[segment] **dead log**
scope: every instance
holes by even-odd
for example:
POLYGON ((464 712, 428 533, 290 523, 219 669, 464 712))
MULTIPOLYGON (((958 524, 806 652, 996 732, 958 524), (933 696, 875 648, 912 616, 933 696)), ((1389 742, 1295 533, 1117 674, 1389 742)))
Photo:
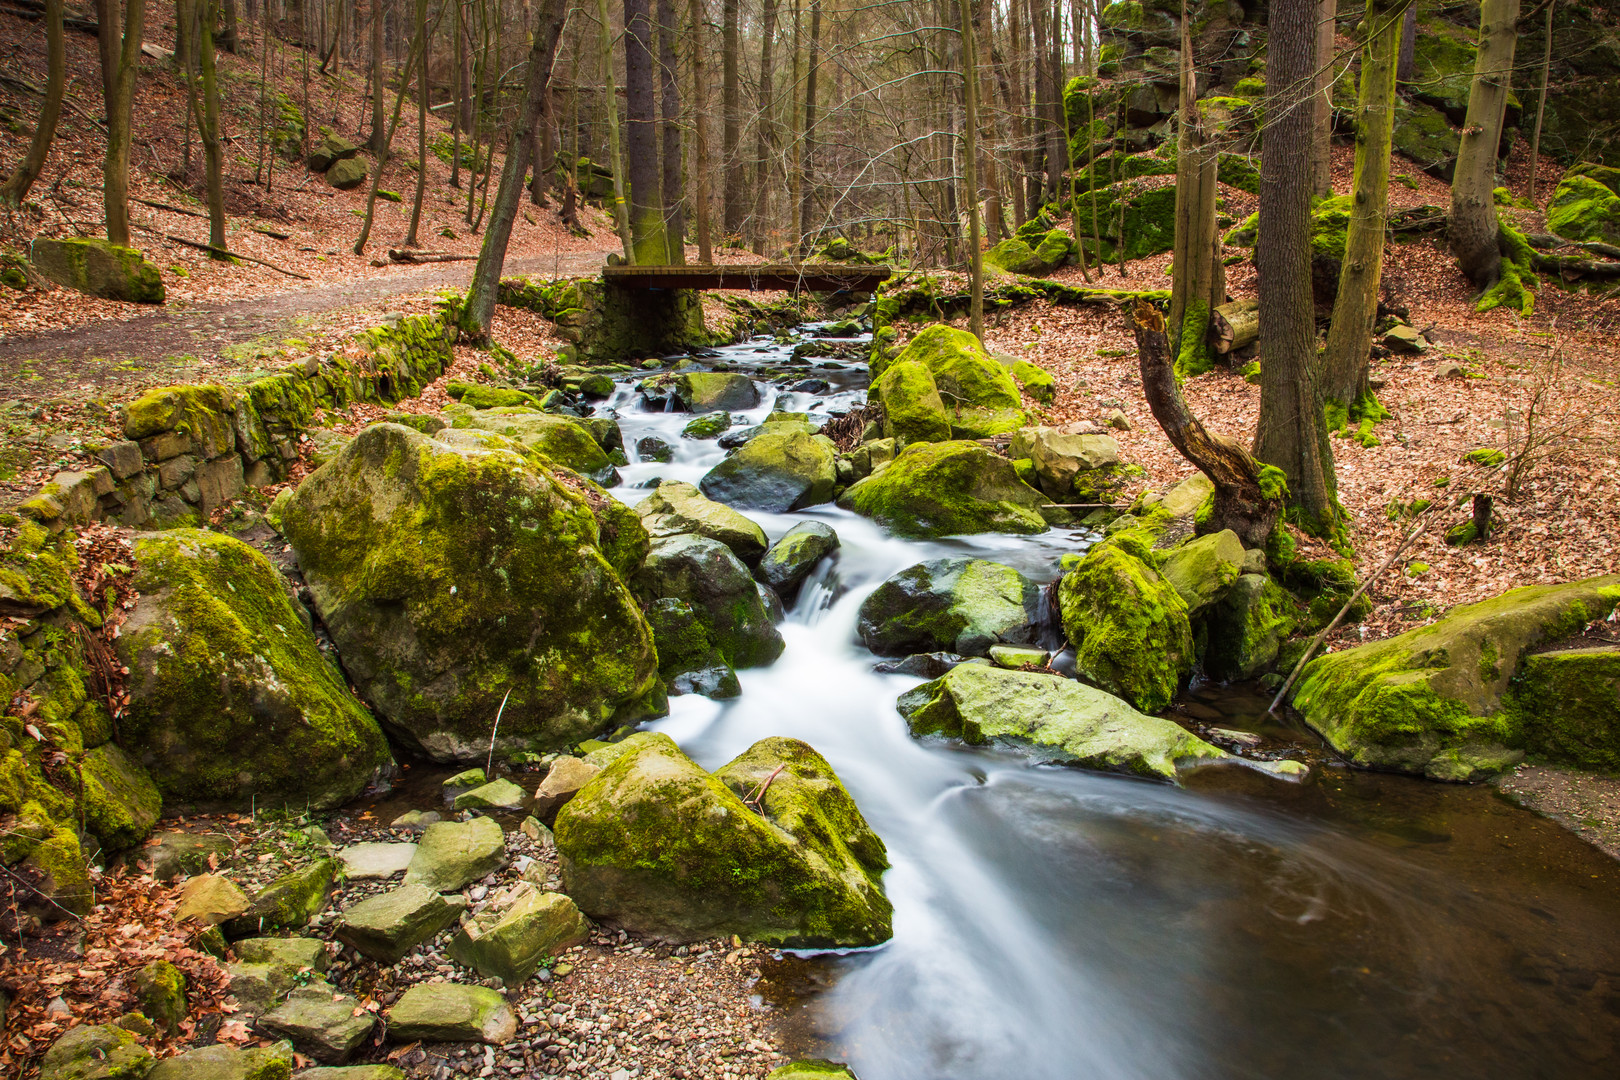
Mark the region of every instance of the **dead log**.
POLYGON ((1532 251, 1533 265, 1539 271, 1560 273, 1567 280, 1579 277, 1620 277, 1620 261, 1606 261, 1583 258, 1576 256, 1551 256, 1532 251))
POLYGON ((157 201, 131 196, 130 201, 156 209, 172 213, 204 219, 208 217, 207 213, 180 207, 157 201))
POLYGON ((256 225, 251 228, 259 234, 265 235, 278 240, 289 240, 292 234, 276 230, 263 226, 256 225))
POLYGON ((1216 353, 1225 355, 1239 350, 1255 342, 1259 334, 1258 300, 1234 300, 1215 309, 1211 316, 1210 337, 1211 346, 1216 353))
POLYGON ((387 252, 388 258, 391 262, 408 264, 431 263, 442 263, 473 260, 478 257, 473 255, 431 251, 415 251, 403 248, 390 248, 387 252))
POLYGON ((170 241, 227 258, 238 259, 264 266, 285 275, 307 281, 312 280, 309 276, 283 268, 267 261, 237 252, 233 252, 209 244, 170 234, 162 234, 170 241))
POLYGON ((1206 531, 1234 530, 1246 547, 1261 547, 1272 531, 1282 510, 1283 487, 1276 469, 1263 485, 1261 463, 1235 441, 1208 431, 1190 411, 1178 387, 1163 314, 1144 300, 1135 302, 1131 320, 1136 340, 1145 395, 1155 418, 1179 453, 1208 477, 1214 484, 1214 505, 1206 531))

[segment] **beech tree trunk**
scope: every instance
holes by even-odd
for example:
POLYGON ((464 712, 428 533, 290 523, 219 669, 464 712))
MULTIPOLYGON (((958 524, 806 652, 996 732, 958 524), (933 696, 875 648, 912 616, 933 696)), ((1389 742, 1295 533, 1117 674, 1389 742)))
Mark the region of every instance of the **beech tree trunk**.
POLYGON ((1417 24, 1417 6, 1414 1, 1407 8, 1403 17, 1397 67, 1397 79, 1399 83, 1411 82, 1414 74, 1415 56, 1415 47, 1417 24))
POLYGON ((744 188, 745 180, 740 159, 740 147, 742 126, 739 64, 740 56, 739 0, 722 0, 723 13, 722 40, 723 66, 723 138, 722 149, 724 178, 723 187, 723 230, 730 242, 735 243, 744 226, 745 205, 744 188))
POLYGON ((778 9, 777 0, 763 0, 763 17, 761 39, 761 70, 759 84, 754 183, 754 205, 752 225, 752 252, 763 255, 770 217, 773 165, 772 158, 777 146, 774 107, 775 92, 773 63, 778 9))
POLYGON ((1208 339, 1211 311, 1225 301, 1224 266, 1216 213, 1218 149, 1208 141, 1196 101, 1196 59, 1187 0, 1182 1, 1179 119, 1170 321, 1177 376, 1184 378, 1207 371, 1213 362, 1208 339))
POLYGON ((1499 226, 1494 202, 1495 170, 1507 99, 1510 91, 1520 0, 1485 0, 1481 5, 1481 20, 1477 58, 1452 186, 1452 201, 1448 232, 1449 247, 1460 268, 1477 289, 1486 290, 1500 279, 1499 226))
MULTIPOLYGON (((200 27, 197 44, 200 76, 200 110, 196 118, 200 139, 204 152, 207 201, 210 223, 210 246, 220 252, 227 249, 223 187, 223 153, 221 144, 219 118, 220 105, 217 79, 214 31, 219 15, 217 0, 202 0, 200 27)), ((198 97, 193 95, 193 105, 198 108, 198 97)), ((224 257, 216 253, 211 256, 217 259, 224 257)))
POLYGON ((1311 285, 1310 208, 1313 177, 1300 163, 1309 161, 1313 130, 1309 96, 1315 51, 1317 0, 1273 0, 1269 9, 1267 86, 1259 204, 1259 240, 1256 251, 1262 354, 1262 394, 1254 448, 1255 457, 1284 471, 1288 486, 1288 505, 1299 527, 1312 535, 1328 536, 1338 525, 1332 457, 1319 383, 1311 285))
MULTIPOLYGON (((962 70, 965 107, 965 162, 966 188, 970 201, 968 208, 970 281, 970 331, 982 341, 984 335, 983 316, 983 257, 980 224, 978 141, 979 113, 976 34, 973 27, 972 0, 959 0, 959 24, 961 36, 962 70)), ((818 0, 815 11, 819 22, 820 5, 818 0)))
POLYGON ((1368 392, 1368 362, 1377 308, 1387 221, 1387 204, 1401 12, 1399 0, 1369 0, 1365 24, 1367 36, 1362 52, 1356 128, 1356 153, 1352 194, 1353 202, 1336 298, 1324 356, 1323 393, 1325 400, 1353 408, 1368 392))
POLYGON ((528 63, 527 84, 522 108, 508 149, 498 190, 460 321, 460 332, 473 342, 487 343, 512 226, 521 202, 533 144, 533 132, 539 121, 560 36, 568 13, 568 0, 539 0, 528 63))
POLYGON ((651 46, 652 26, 648 0, 624 0, 626 76, 626 150, 630 197, 630 222, 636 265, 662 265, 668 257, 661 198, 651 46))
POLYGON ((1336 24, 1337 0, 1321 0, 1317 16, 1317 38, 1314 80, 1313 119, 1314 131, 1311 160, 1315 195, 1324 197, 1332 195, 1331 139, 1332 135, 1332 93, 1335 71, 1333 61, 1336 24))
POLYGON ((1553 42, 1553 23, 1556 0, 1548 0, 1545 17, 1544 32, 1544 53, 1541 67, 1539 96, 1531 146, 1530 173, 1528 183, 1528 198, 1533 205, 1536 201, 1537 176, 1539 164, 1539 152, 1547 99, 1553 42))
POLYGON ((804 121, 801 155, 801 179, 799 213, 799 250, 802 256, 808 254, 815 239, 814 132, 816 120, 818 70, 820 65, 819 51, 822 7, 821 0, 814 0, 811 15, 811 29, 805 86, 804 121))
POLYGON ((62 0, 45 0, 47 80, 41 113, 28 150, 22 161, 0 187, 0 204, 15 208, 22 204, 43 168, 50 151, 60 114, 64 95, 66 66, 62 0))
POLYGON ((680 29, 675 0, 658 0, 660 85, 660 112, 662 124, 662 185, 666 262, 671 265, 683 265, 685 227, 683 181, 683 155, 677 42, 680 29))
POLYGON ((384 122, 383 29, 383 0, 371 0, 370 13, 370 74, 371 96, 371 134, 367 145, 374 154, 381 153, 384 141, 387 137, 384 122))
MULTIPOLYGON (((104 73, 104 86, 110 82, 112 89, 107 101, 107 144, 104 172, 104 209, 108 241, 126 247, 130 242, 128 207, 128 178, 133 106, 144 22, 145 0, 127 0, 122 38, 117 49, 117 62, 113 79, 107 80, 104 73)), ((104 8, 114 27, 118 25, 115 0, 108 0, 104 8)), ((103 46, 104 62, 110 46, 103 46)))
POLYGON ((217 35, 216 44, 227 52, 234 55, 238 52, 239 36, 238 17, 235 0, 223 0, 223 25, 221 33, 217 35))
MULTIPOLYGON (((979 199, 983 204, 989 245, 994 245, 1002 239, 1004 228, 1004 213, 994 156, 984 152, 979 157, 975 173, 979 199)), ((989 63, 991 52, 991 5, 985 0, 975 0, 973 7, 973 27, 975 38, 975 56, 980 59, 974 66, 977 72, 977 100, 981 108, 993 108, 994 95, 989 63)), ((992 119, 986 126, 994 133, 995 124, 992 119)), ((984 133, 976 131, 976 136, 984 133)))
POLYGON ((690 49, 692 73, 692 97, 694 148, 694 175, 696 191, 694 196, 695 222, 700 263, 713 264, 711 228, 711 193, 710 183, 711 163, 709 150, 706 87, 707 70, 704 58, 707 48, 707 22, 702 0, 689 0, 691 26, 690 49))
POLYGON ((614 74, 613 35, 607 0, 596 0, 600 30, 601 51, 600 55, 608 131, 609 163, 612 174, 613 192, 613 214, 625 261, 634 265, 635 256, 625 191, 626 182, 621 151, 620 132, 614 74))
MULTIPOLYGON (((414 42, 405 67, 402 72, 400 87, 395 99, 391 119, 386 127, 383 148, 379 154, 372 173, 361 231, 352 249, 357 256, 363 254, 373 225, 376 200, 381 180, 389 162, 392 140, 400 120, 403 102, 407 88, 419 58, 414 42)), ((476 184, 470 184, 470 189, 476 188, 476 184)))
POLYGON ((1261 483, 1263 465, 1232 439, 1208 431, 1187 406, 1178 385, 1163 316, 1150 304, 1140 299, 1134 305, 1131 322, 1137 344, 1145 397, 1155 418, 1178 452, 1214 483, 1213 511, 1199 532, 1235 531, 1246 547, 1263 547, 1284 507, 1278 493, 1261 483))
MULTIPOLYGON (((429 92, 429 73, 427 64, 421 64, 418 79, 418 160, 417 179, 407 236, 403 244, 408 247, 420 247, 418 235, 425 193, 425 188, 427 145, 426 141, 427 107, 429 92)), ((427 45, 427 0, 415 0, 415 32, 417 40, 427 45)))

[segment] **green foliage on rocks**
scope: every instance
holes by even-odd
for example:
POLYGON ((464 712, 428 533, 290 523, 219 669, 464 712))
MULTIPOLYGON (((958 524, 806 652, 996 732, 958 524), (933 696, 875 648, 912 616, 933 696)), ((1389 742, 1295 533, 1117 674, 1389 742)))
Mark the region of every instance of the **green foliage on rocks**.
POLYGON ((784 642, 773 624, 758 587, 743 564, 722 543, 694 534, 683 534, 657 539, 641 572, 634 578, 638 592, 652 599, 673 598, 688 602, 712 643, 734 667, 761 666, 772 662, 783 652, 784 642))
POLYGON ((767 550, 768 542, 764 530, 755 522, 728 506, 705 497, 694 484, 666 480, 652 493, 635 506, 634 511, 641 519, 649 536, 655 540, 686 533, 694 533, 722 543, 747 565, 756 565, 767 550))
POLYGON ((1065 573, 1059 587, 1059 605, 1065 634, 1076 652, 1076 672, 1084 679, 1150 713, 1165 709, 1193 667, 1194 651, 1187 606, 1173 585, 1144 560, 1145 545, 1133 552, 1128 541, 1118 535, 1094 547, 1065 573))
POLYGON ((603 448, 583 422, 571 417, 515 408, 490 408, 469 416, 456 418, 452 427, 477 429, 498 434, 542 455, 551 462, 582 474, 598 484, 610 486, 619 483, 619 475, 603 448))
POLYGON ((1540 760, 1610 773, 1620 771, 1620 649, 1611 646, 1571 649, 1525 656, 1513 678, 1504 709, 1519 731, 1526 751, 1540 760))
POLYGON ((951 437, 951 426, 932 374, 926 365, 917 360, 898 360, 888 366, 872 388, 869 399, 882 403, 884 410, 883 433, 886 438, 897 438, 907 443, 948 441, 951 437))
MULTIPOLYGON (((937 323, 919 332, 895 358, 893 363, 918 362, 930 373, 950 424, 953 439, 983 439, 1016 430, 1025 423, 1020 393, 1009 372, 995 360, 972 333, 937 323)), ((879 381, 883 372, 874 371, 874 379, 879 381)))
POLYGON ((1620 197, 1608 186, 1590 175, 1572 173, 1564 177, 1557 186, 1548 205, 1547 228, 1555 234, 1569 240, 1620 243, 1620 197))
POLYGON ((79 765, 84 785, 83 792, 86 828, 97 837, 108 851, 119 851, 133 846, 146 838, 161 810, 161 795, 150 776, 117 745, 110 742, 87 751, 79 765))
POLYGON ((838 501, 839 505, 872 519, 898 535, 917 538, 988 532, 1031 534, 1045 531, 1048 525, 1040 510, 1048 498, 1019 480, 1012 462, 973 442, 953 441, 910 445, 896 459, 851 487, 838 501))

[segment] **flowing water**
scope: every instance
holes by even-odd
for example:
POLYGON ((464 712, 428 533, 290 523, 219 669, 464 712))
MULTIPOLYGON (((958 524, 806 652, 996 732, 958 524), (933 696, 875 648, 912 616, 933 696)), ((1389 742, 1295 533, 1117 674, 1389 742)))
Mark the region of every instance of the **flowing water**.
MULTIPOLYGON (((814 1049, 850 1063, 864 1080, 1022 1080, 1295 1077, 1616 1077, 1620 1069, 1620 867, 1567 833, 1481 789, 1317 767, 1312 784, 1288 786, 1239 770, 1215 770, 1187 789, 1064 768, 1032 767, 1019 752, 912 739, 893 703, 919 679, 879 674, 855 634, 857 606, 886 577, 922 559, 967 552, 1011 564, 1038 581, 1050 580, 1058 553, 1082 550, 1090 537, 1070 531, 919 542, 892 539, 863 518, 826 506, 790 515, 751 514, 774 539, 801 519, 821 519, 837 530, 842 548, 819 568, 782 628, 788 648, 773 667, 741 671, 739 699, 672 698, 670 716, 655 724, 711 769, 768 735, 800 737, 828 758, 889 850, 895 938, 883 947, 817 961, 826 990, 794 1006, 793 1026, 814 1049)), ((647 412, 627 385, 612 402, 633 460, 615 494, 633 504, 656 478, 696 482, 726 451, 678 436, 689 415, 647 412), (651 433, 677 448, 671 463, 634 462, 636 440, 651 433)), ((1188 699, 1187 711, 1311 750, 1312 739, 1265 716, 1265 699, 1244 688, 1203 687, 1188 699)), ((758 423, 773 409, 839 409, 864 396, 863 369, 816 369, 833 387, 820 397, 765 391, 761 405, 741 418, 758 423)), ((705 365, 782 364, 788 348, 757 341, 727 349, 705 365)))

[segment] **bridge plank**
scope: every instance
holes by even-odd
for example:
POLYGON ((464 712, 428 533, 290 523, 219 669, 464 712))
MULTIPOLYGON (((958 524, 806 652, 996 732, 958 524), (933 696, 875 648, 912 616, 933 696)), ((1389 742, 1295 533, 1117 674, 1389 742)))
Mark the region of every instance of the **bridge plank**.
POLYGON ((603 269, 603 280, 622 287, 641 289, 686 289, 759 291, 870 292, 892 275, 891 268, 883 265, 847 266, 832 264, 761 264, 701 265, 679 266, 610 266, 603 269))

